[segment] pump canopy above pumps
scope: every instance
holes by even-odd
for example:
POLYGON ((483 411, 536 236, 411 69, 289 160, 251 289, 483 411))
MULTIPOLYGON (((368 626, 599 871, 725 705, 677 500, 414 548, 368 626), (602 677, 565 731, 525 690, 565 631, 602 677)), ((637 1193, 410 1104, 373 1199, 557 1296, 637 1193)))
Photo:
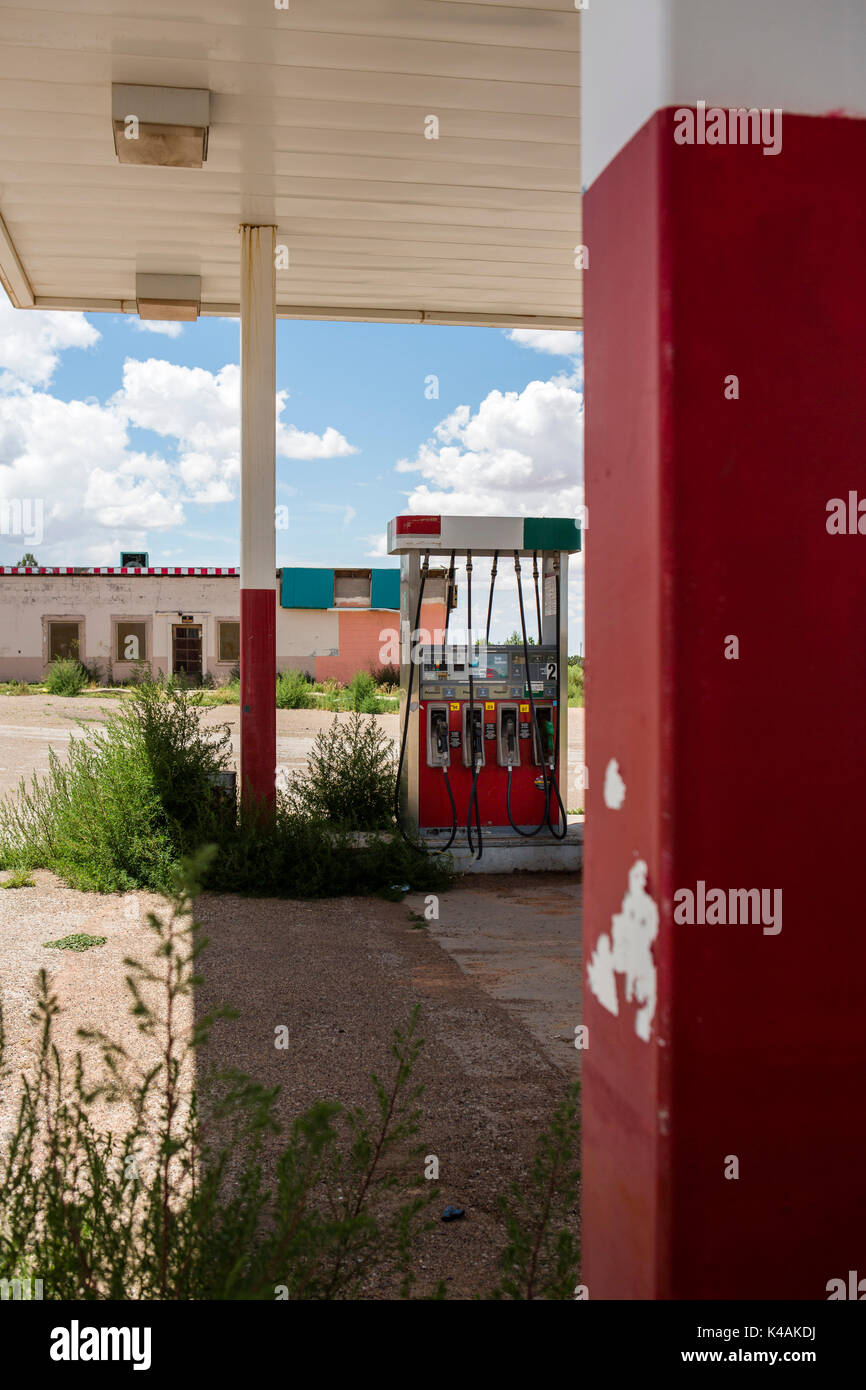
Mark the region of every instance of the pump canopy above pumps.
POLYGON ((488 516, 473 517, 422 515, 405 515, 394 518, 388 525, 387 546, 388 554, 401 555, 416 552, 471 552, 473 556, 510 555, 516 550, 524 554, 546 551, 569 554, 581 551, 581 526, 574 518, 497 517, 488 516))

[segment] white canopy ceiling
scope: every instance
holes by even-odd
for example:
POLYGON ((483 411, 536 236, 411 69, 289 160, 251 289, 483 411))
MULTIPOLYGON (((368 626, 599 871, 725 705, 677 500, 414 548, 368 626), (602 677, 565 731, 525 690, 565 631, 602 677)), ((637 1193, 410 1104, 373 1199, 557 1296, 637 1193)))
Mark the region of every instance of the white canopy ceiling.
POLYGON ((33 0, 27 6, 0 2, 0 278, 16 305, 135 313, 135 272, 201 275, 202 313, 237 314, 239 299, 239 222, 274 222, 291 262, 277 274, 278 313, 287 317, 476 323, 575 328, 581 319, 580 279, 574 253, 580 237, 579 108, 579 16, 573 0, 293 0, 194 0, 33 0), (120 165, 113 150, 111 83, 208 88, 212 94, 208 160, 201 170, 120 165), (425 119, 438 117, 439 140, 425 139, 425 119))

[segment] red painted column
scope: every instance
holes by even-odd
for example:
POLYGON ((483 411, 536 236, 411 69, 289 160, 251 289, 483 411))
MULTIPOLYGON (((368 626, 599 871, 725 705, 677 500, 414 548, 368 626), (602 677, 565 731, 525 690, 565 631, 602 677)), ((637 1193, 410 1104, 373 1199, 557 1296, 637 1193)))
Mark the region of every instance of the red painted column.
POLYGON ((241 679, 241 783, 246 801, 269 804, 275 800, 276 728, 275 589, 242 589, 240 617, 241 647, 240 665, 241 679))
POLYGON ((276 752, 275 531, 275 301, 274 227, 243 225, 241 229, 241 552, 240 675, 241 679, 240 758, 242 796, 247 805, 269 806, 275 801, 276 752))
POLYGON ((784 114, 784 152, 769 158, 753 145, 676 145, 668 111, 657 113, 607 166, 586 195, 587 502, 593 528, 587 571, 587 761, 591 771, 586 825, 584 1151, 584 1277, 591 1298, 828 1298, 827 1282, 866 1270, 866 1206, 861 1197, 866 1111, 861 1102, 866 1066, 862 868, 866 790, 866 534, 830 534, 828 503, 866 495, 863 442, 866 431, 866 273, 866 121, 784 114), (781 890, 781 924, 674 921, 684 889, 699 897, 713 890, 781 890))

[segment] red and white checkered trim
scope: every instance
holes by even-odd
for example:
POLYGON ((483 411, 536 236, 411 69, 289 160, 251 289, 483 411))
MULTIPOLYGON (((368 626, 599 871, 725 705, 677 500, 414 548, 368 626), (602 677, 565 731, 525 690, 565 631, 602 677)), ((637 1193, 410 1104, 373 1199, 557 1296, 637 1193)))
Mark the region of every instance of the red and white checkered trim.
POLYGON ((106 566, 85 568, 81 567, 24 567, 0 566, 0 573, 7 575, 80 575, 192 576, 234 577, 239 575, 239 567, 151 567, 147 568, 106 566))

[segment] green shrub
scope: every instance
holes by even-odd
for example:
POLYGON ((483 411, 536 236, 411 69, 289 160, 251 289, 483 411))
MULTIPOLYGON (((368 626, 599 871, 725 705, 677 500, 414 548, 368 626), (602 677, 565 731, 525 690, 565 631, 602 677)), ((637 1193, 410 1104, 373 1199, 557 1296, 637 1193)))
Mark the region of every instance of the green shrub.
POLYGON ((403 899, 403 891, 395 892, 394 885, 409 885, 412 891, 446 892, 453 884, 454 875, 450 857, 421 855, 407 846, 399 837, 370 835, 361 841, 345 828, 325 823, 299 808, 290 794, 279 796, 273 814, 257 815, 241 810, 235 829, 221 840, 218 854, 208 874, 207 886, 211 890, 257 897, 317 898, 376 895, 403 899))
POLYGON ((358 845, 345 831, 390 827, 394 764, 392 747, 373 720, 360 715, 319 735, 306 774, 296 774, 287 793, 279 793, 273 813, 238 807, 213 791, 219 774, 228 769, 230 736, 227 727, 209 732, 200 726, 198 712, 203 693, 186 694, 172 682, 150 682, 137 686, 101 727, 72 740, 64 762, 51 750, 47 775, 20 787, 17 797, 0 802, 0 866, 18 870, 51 869, 77 888, 96 891, 165 890, 179 859, 206 842, 219 845, 208 887, 259 896, 311 897, 388 892, 394 883, 445 891, 452 881, 451 865, 413 853, 397 839, 358 845))
POLYGON ((54 949, 69 950, 75 952, 83 952, 97 946, 105 945, 107 938, 96 936, 86 933, 74 933, 52 942, 46 942, 42 945, 48 949, 54 949))
POLYGON ((203 690, 200 703, 204 707, 209 708, 224 705, 240 705, 240 682, 230 679, 209 689, 203 690))
POLYGON ((46 681, 47 690, 50 694, 62 696, 78 696, 89 682, 89 674, 78 660, 71 658, 64 658, 56 661, 50 667, 46 681))
POLYGON ((568 665, 568 707, 582 707, 584 703, 584 663, 581 657, 570 657, 568 665))
POLYGON ((376 687, 390 692, 400 688, 400 667, 394 664, 385 664, 377 667, 371 667, 371 673, 376 687))
POLYGON ((0 866, 53 869, 75 887, 94 891, 124 891, 135 886, 162 891, 178 858, 214 836, 227 815, 211 794, 216 774, 226 769, 230 736, 227 730, 211 733, 200 729, 196 707, 180 690, 145 681, 109 717, 101 729, 89 729, 84 737, 71 739, 65 763, 50 749, 48 775, 33 777, 29 788, 22 781, 17 798, 0 802, 0 866))
POLYGON ((85 673, 87 683, 94 687, 110 683, 110 663, 103 663, 98 659, 94 659, 88 662, 79 658, 79 662, 85 673))
POLYGON ((318 704, 314 697, 311 684, 305 674, 297 671, 287 671, 278 674, 276 686, 276 707, 282 709, 301 709, 314 707, 318 704))
POLYGON ((0 889, 5 890, 13 890, 36 886, 29 870, 22 868, 14 868, 9 877, 0 882, 0 889))
POLYGON ((295 774, 289 785, 289 802, 298 811, 314 819, 354 830, 376 830, 391 826, 396 765, 392 743, 373 719, 357 711, 347 721, 335 718, 328 730, 319 731, 304 772, 295 774))
POLYGON ((356 711, 360 710, 361 706, 364 701, 375 697, 376 685, 371 672, 358 671, 352 679, 347 688, 347 696, 350 708, 356 711))

